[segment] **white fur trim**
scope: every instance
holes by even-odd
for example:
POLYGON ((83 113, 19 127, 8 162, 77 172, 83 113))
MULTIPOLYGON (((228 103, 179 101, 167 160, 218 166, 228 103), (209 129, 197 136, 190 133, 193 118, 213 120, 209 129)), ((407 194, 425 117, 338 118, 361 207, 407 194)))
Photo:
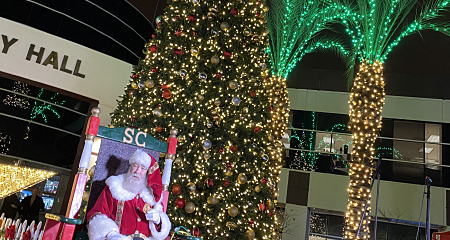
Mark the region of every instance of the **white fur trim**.
POLYGON ((118 227, 116 223, 105 215, 101 213, 101 215, 94 216, 89 222, 88 228, 88 232, 89 240, 101 240, 105 239, 108 234, 113 231, 117 232, 118 233, 120 232, 118 227))
POLYGON ((137 149, 132 155, 129 160, 130 165, 134 164, 132 163, 137 163, 142 165, 146 167, 148 169, 150 166, 152 158, 145 152, 139 149, 137 149))
MULTIPOLYGON (((106 184, 109 188, 111 192, 114 199, 121 201, 128 201, 133 199, 137 194, 130 192, 123 188, 123 186, 124 178, 125 174, 121 174, 123 175, 111 176, 105 181, 106 184)), ((149 203, 152 207, 155 205, 155 201, 152 193, 150 188, 146 186, 143 190, 139 193, 142 198, 144 202, 149 203)))
POLYGON ((154 224, 150 222, 149 224, 149 228, 151 232, 151 236, 146 240, 164 240, 169 234, 171 227, 171 223, 168 217, 165 212, 160 212, 161 228, 160 232, 156 230, 156 228, 154 224))

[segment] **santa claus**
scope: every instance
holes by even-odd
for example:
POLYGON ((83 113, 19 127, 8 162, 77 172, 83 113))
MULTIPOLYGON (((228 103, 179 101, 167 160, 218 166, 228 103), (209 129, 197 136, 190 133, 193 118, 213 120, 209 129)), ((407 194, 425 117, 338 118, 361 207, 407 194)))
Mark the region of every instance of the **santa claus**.
POLYGON ((93 207, 87 214, 88 224, 88 234, 90 240, 128 240, 132 239, 153 240, 158 240, 165 239, 168 235, 171 227, 171 223, 161 204, 161 199, 162 185, 160 171, 157 162, 153 158, 138 148, 129 159, 130 166, 128 173, 107 178, 106 182, 106 186, 93 207))

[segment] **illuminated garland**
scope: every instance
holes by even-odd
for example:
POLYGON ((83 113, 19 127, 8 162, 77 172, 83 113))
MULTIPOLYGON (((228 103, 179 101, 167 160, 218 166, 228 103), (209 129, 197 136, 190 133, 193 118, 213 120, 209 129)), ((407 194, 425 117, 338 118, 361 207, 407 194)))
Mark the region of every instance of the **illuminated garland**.
MULTIPOLYGON (((11 94, 7 94, 6 98, 3 101, 4 104, 9 106, 18 107, 22 109, 29 109, 30 105, 28 98, 20 96, 21 95, 11 94)), ((16 81, 18 82, 14 82, 14 86, 12 88, 13 91, 21 94, 28 95, 30 94, 30 89, 29 89, 27 84, 23 83, 16 81)))
MULTIPOLYGON (((49 111, 53 113, 57 118, 61 118, 61 116, 57 110, 56 110, 54 105, 49 104, 45 102, 38 101, 34 101, 34 106, 31 112, 30 116, 31 120, 35 119, 39 116, 41 116, 45 123, 47 123, 47 116, 44 111, 49 111)), ((62 105, 66 102, 64 100, 62 101, 58 101, 54 99, 59 95, 58 93, 54 93, 54 97, 53 95, 49 100, 46 101, 51 101, 58 105, 62 105)), ((41 99, 43 98, 44 88, 43 90, 42 88, 37 97, 41 99)))

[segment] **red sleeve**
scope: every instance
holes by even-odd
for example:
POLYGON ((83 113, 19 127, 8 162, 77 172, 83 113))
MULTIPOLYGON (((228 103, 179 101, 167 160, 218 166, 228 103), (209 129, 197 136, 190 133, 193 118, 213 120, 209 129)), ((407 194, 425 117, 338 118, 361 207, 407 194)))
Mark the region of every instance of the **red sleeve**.
POLYGON ((101 214, 105 214, 107 217, 112 218, 113 203, 113 199, 112 195, 108 186, 106 186, 97 200, 95 204, 91 210, 87 213, 86 218, 88 222, 94 215, 95 215, 99 213, 101 214))
MULTIPOLYGON (((161 172, 159 167, 153 171, 150 173, 149 174, 147 180, 148 186, 152 189, 154 197, 156 202, 159 201, 160 198, 162 193, 163 188, 162 183, 161 172)), ((151 162, 150 169, 156 164, 157 167, 158 165, 158 164, 155 159, 151 156, 151 162)))

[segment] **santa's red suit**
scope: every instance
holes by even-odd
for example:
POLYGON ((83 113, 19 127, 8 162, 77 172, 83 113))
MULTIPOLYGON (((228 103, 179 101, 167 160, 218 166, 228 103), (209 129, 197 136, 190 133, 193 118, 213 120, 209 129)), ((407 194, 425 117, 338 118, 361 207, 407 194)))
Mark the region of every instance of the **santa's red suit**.
MULTIPOLYGON (((125 235, 142 234, 149 240, 159 240, 167 237, 171 227, 171 223, 167 216, 162 210, 161 204, 155 200, 161 197, 162 186, 159 168, 155 160, 147 155, 148 159, 136 159, 136 151, 130 159, 130 163, 137 162, 147 167, 151 164, 149 171, 148 184, 153 188, 145 187, 140 193, 136 194, 124 189, 123 185, 124 179, 126 174, 109 177, 106 181, 106 186, 94 206, 87 214, 88 224, 88 234, 90 240, 101 240, 106 239, 108 234, 115 232, 125 235), (157 224, 148 221, 144 212, 151 209, 159 215, 161 222, 157 224), (155 194, 152 192, 156 190, 155 194)), ((146 158, 142 153, 138 153, 139 158, 146 158)))

